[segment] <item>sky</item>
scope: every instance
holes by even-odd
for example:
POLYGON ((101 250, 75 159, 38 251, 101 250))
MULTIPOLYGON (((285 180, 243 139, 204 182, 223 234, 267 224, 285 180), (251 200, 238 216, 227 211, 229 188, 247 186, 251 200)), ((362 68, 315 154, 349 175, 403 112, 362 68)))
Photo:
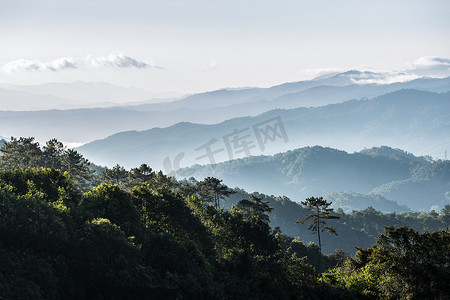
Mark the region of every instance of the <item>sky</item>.
POLYGON ((39 84, 47 82, 72 82, 76 81, 107 82, 122 86, 136 86, 157 92, 172 91, 183 93, 195 93, 223 88, 252 86, 265 87, 287 82, 309 79, 325 72, 361 69, 395 72, 409 71, 419 76, 450 76, 450 0, 340 0, 280 0, 276 1, 230 0, 226 1, 206 0, 123 1, 111 0, 0 0, 0 83, 27 84, 39 84), (410 70, 423 70, 417 74, 410 70))

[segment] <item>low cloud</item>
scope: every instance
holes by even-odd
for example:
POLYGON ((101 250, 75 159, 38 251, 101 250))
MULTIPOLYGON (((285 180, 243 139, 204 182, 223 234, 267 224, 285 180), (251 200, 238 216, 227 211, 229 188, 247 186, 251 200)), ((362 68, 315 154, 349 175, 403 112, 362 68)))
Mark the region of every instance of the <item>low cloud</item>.
POLYGON ((408 69, 404 72, 413 73, 421 77, 445 77, 450 76, 450 59, 443 58, 432 56, 426 56, 418 59, 412 62, 408 63, 408 69))
POLYGON ((356 84, 389 84, 399 82, 405 82, 413 80, 422 77, 415 74, 409 74, 402 72, 381 72, 377 73, 374 73, 374 75, 370 77, 371 76, 365 76, 356 78, 350 78, 351 81, 356 84))
POLYGON ((433 67, 441 67, 450 68, 450 59, 436 57, 434 56, 426 56, 420 58, 409 64, 412 69, 428 68, 433 67))
POLYGON ((431 56, 426 56, 407 63, 404 69, 400 70, 388 71, 376 70, 365 67, 355 68, 359 71, 351 72, 346 72, 346 70, 330 69, 309 69, 298 72, 311 78, 311 76, 316 79, 325 79, 337 75, 347 78, 351 83, 358 84, 388 84, 398 82, 405 82, 424 77, 438 78, 442 78, 450 76, 450 59, 431 56))
POLYGON ((161 69, 161 67, 157 66, 152 62, 144 62, 123 54, 124 53, 114 53, 107 56, 99 57, 88 55, 82 58, 65 57, 56 59, 50 62, 43 62, 36 60, 19 59, 7 63, 0 69, 7 73, 20 72, 28 72, 51 71, 56 72, 70 69, 101 68, 134 68, 141 69, 154 68, 161 69))

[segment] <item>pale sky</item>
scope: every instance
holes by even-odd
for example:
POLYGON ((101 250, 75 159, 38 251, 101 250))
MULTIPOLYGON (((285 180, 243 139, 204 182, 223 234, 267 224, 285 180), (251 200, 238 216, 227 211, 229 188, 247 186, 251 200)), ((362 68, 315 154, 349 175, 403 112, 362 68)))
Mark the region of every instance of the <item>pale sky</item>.
POLYGON ((311 78, 324 70, 345 70, 359 68, 387 71, 400 71, 410 68, 422 57, 430 56, 450 59, 450 1, 446 0, 328 0, 280 0, 276 1, 230 0, 225 1, 207 0, 122 1, 110 0, 0 0, 0 83, 33 84, 56 81, 70 82, 77 81, 109 82, 120 86, 137 86, 156 91, 199 92, 227 87, 257 86, 266 87, 285 82, 311 78))

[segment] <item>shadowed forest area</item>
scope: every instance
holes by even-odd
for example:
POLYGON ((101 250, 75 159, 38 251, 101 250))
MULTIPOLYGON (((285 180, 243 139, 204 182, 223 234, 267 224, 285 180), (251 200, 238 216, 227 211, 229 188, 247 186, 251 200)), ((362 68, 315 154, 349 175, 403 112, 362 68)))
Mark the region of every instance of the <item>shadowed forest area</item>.
POLYGON ((384 214, 372 208, 346 213, 341 209, 323 208, 337 218, 325 218, 327 226, 335 230, 337 237, 322 231, 322 252, 318 243, 302 241, 301 234, 311 235, 307 224, 294 223, 314 211, 287 198, 264 195, 226 186, 220 179, 209 177, 201 181, 190 179, 176 180, 144 164, 129 171, 118 165, 110 169, 93 165, 75 150, 68 149, 57 140, 51 140, 41 147, 33 138, 19 138, 3 143, 0 150, 0 297, 5 299, 296 299, 445 299, 450 293, 448 285, 450 254, 450 206, 446 206, 439 212, 422 213, 384 214), (330 250, 331 243, 337 239, 342 246, 330 250))

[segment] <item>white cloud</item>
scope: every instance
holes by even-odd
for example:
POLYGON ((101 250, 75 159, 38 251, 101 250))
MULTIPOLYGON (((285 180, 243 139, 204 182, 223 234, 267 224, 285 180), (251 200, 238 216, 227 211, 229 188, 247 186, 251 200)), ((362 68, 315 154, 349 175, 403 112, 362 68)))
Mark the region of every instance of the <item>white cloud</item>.
POLYGON ((425 56, 407 64, 409 69, 404 72, 406 72, 415 74, 421 77, 445 77, 450 76, 450 59, 437 57, 433 56, 425 56))
POLYGON ((66 69, 75 69, 79 67, 80 63, 78 60, 71 57, 66 57, 68 58, 59 58, 50 63, 44 65, 48 68, 48 69, 54 71, 58 71, 66 69))
POLYGON ((336 75, 347 78, 351 83, 358 84, 389 84, 397 82, 405 82, 424 77, 441 78, 450 76, 450 59, 443 58, 432 56, 424 56, 426 57, 421 57, 411 62, 406 63, 406 67, 402 70, 387 71, 383 70, 377 70, 366 67, 357 67, 355 72, 347 72, 343 69, 309 69, 298 72, 310 78, 312 77, 316 79, 326 79, 336 75))
POLYGON ((409 74, 401 72, 378 72, 380 73, 376 73, 371 77, 367 76, 363 76, 358 78, 350 78, 351 81, 356 84, 389 84, 399 82, 405 82, 413 80, 422 77, 415 74, 409 74))
POLYGON ((88 55, 82 58, 64 57, 56 59, 50 62, 43 62, 36 60, 19 59, 6 63, 1 70, 8 73, 19 72, 42 71, 60 71, 69 69, 92 68, 108 68, 112 67, 119 68, 136 68, 140 69, 151 68, 156 68, 160 69, 161 67, 155 65, 153 62, 147 63, 125 55, 122 53, 114 53, 107 56, 99 57, 88 55))
POLYGON ((438 67, 444 67, 449 68, 450 66, 450 59, 436 57, 434 56, 427 56, 419 58, 413 62, 407 64, 413 69, 423 68, 438 67))
POLYGON ((89 55, 84 58, 85 65, 95 67, 117 67, 124 68, 133 67, 141 69, 142 68, 148 68, 152 65, 144 62, 139 61, 131 57, 127 56, 122 53, 115 53, 109 55, 105 57, 96 57, 89 55))
POLYGON ((41 71, 45 69, 45 65, 40 62, 35 60, 35 61, 23 59, 19 59, 19 60, 12 61, 5 64, 2 68, 3 71, 10 73, 14 72, 27 71, 41 71))

